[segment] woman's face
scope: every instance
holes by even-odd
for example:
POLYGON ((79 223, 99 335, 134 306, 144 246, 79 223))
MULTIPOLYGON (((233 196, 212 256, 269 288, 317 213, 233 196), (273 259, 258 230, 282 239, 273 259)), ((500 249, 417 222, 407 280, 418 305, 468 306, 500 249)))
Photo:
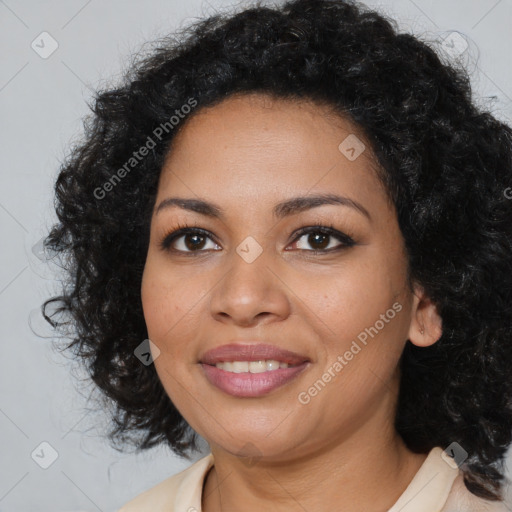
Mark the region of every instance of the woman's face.
POLYGON ((342 119, 326 116, 326 110, 313 104, 286 102, 252 94, 229 98, 219 105, 197 112, 178 135, 162 170, 151 226, 150 240, 142 285, 142 301, 149 337, 160 351, 154 364, 167 394, 191 426, 212 445, 234 454, 266 456, 277 460, 307 455, 355 434, 378 437, 392 424, 398 387, 397 363, 412 328, 416 302, 406 283, 407 259, 395 212, 374 172, 374 156, 355 126, 342 119), (219 352, 217 360, 240 363, 217 368, 205 352, 232 343, 236 351, 219 352), (161 248, 164 237, 184 226, 192 226, 204 232, 181 235, 161 248), (170 197, 208 203, 214 207, 191 208, 163 202, 170 197), (273 345, 269 351, 238 351, 241 346, 258 344, 273 345), (307 201, 325 195, 346 197, 346 202, 307 201), (320 225, 333 228, 332 235, 315 229, 300 235, 299 230, 320 225), (286 356, 277 352, 282 349, 299 355, 284 369, 286 356), (304 201, 276 207, 301 196, 304 201))

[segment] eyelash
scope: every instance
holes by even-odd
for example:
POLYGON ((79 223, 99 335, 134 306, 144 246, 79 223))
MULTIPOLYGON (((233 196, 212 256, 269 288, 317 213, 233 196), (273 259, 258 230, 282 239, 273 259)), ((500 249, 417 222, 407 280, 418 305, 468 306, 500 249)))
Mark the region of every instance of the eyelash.
MULTIPOLYGON (((292 243, 296 242, 304 235, 312 233, 319 233, 333 237, 340 241, 342 245, 331 249, 313 250, 299 249, 299 250, 315 254, 325 254, 346 249, 357 244, 351 236, 337 230, 331 225, 316 225, 299 229, 296 233, 292 243)), ((159 244, 160 249, 164 251, 170 251, 193 256, 200 255, 206 251, 202 249, 195 251, 183 251, 170 248, 173 242, 185 235, 190 234, 198 234, 209 238, 216 243, 218 243, 211 237, 209 232, 195 225, 182 225, 178 223, 177 229, 173 229, 164 235, 159 244)))

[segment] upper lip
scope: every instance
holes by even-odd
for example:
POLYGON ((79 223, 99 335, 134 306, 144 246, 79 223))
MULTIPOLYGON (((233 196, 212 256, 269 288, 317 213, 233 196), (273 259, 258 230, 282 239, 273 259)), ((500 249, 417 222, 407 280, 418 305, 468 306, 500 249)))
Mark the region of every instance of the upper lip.
POLYGON ((219 362, 228 361, 246 361, 275 360, 293 365, 302 363, 308 361, 308 358, 294 352, 272 345, 259 343, 255 344, 230 343, 209 350, 204 353, 200 359, 200 362, 205 364, 214 365, 219 362))

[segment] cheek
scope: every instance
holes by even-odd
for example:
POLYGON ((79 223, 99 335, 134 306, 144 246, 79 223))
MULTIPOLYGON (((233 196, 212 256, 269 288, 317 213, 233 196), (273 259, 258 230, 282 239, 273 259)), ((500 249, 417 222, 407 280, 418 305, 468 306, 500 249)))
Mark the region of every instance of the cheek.
POLYGON ((144 271, 141 287, 141 298, 145 320, 148 332, 150 338, 159 344, 165 343, 166 338, 170 337, 173 330, 173 326, 177 323, 179 319, 183 318, 187 310, 187 302, 183 292, 177 284, 170 281, 165 269, 161 269, 148 258, 144 271), (180 300, 176 299, 180 296, 180 300))
POLYGON ((184 379, 188 370, 188 363, 192 363, 193 359, 187 349, 190 344, 185 342, 193 335, 193 326, 197 324, 197 319, 193 319, 195 310, 192 305, 197 302, 197 294, 193 294, 191 287, 171 276, 163 265, 155 265, 148 257, 142 278, 141 289, 141 300, 149 339, 157 346, 160 351, 159 355, 154 361, 155 368, 166 392, 176 406, 185 408, 188 397, 183 385, 184 379))
POLYGON ((304 279, 302 291, 308 298, 304 312, 316 329, 318 337, 321 341, 318 345, 319 365, 316 376, 332 382, 324 396, 325 400, 340 400, 336 395, 341 388, 345 391, 343 400, 355 407, 358 398, 363 402, 380 393, 379 389, 387 382, 394 372, 404 345, 407 333, 407 298, 403 293, 405 284, 400 260, 397 255, 368 251, 365 258, 356 258, 329 275, 304 279), (312 281, 316 285, 311 288, 312 281))
POLYGON ((373 273, 367 268, 355 273, 352 267, 352 272, 340 273, 336 279, 323 279, 323 289, 317 288, 316 296, 309 296, 316 304, 315 314, 309 317, 316 327, 318 336, 321 341, 318 345, 318 366, 301 391, 300 399, 310 401, 311 410, 323 417, 330 416, 334 425, 341 425, 350 418, 362 418, 379 403, 390 390, 394 389, 390 384, 403 349, 407 312, 402 295, 396 295, 401 286, 383 271, 373 273))
POLYGON ((179 272, 169 270, 165 265, 156 264, 149 257, 143 275, 141 287, 141 298, 145 321, 149 337, 159 348, 164 356, 161 360, 168 360, 172 362, 178 360, 185 361, 191 358, 190 349, 194 344, 193 340, 197 337, 198 327, 202 319, 204 320, 203 301, 208 299, 208 289, 204 276, 194 276, 180 277, 179 272))
MULTIPOLYGON (((381 260, 380 264, 368 264, 350 265, 323 276, 316 275, 310 278, 305 279, 303 274, 293 288, 300 289, 298 296, 306 297, 305 304, 324 325, 326 331, 336 338, 345 340, 355 337, 366 328, 373 326, 380 316, 392 307, 393 303, 401 299, 397 293, 404 287, 399 275, 395 275, 381 260)), ((392 317, 397 317, 391 312, 392 317)))

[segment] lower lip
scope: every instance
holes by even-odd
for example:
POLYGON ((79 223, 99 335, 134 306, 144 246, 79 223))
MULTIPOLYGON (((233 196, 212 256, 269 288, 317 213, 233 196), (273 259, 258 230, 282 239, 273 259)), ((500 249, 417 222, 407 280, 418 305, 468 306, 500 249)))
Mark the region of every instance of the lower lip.
POLYGON ((204 364, 201 365, 209 382, 221 390, 230 395, 238 397, 258 397, 266 394, 292 380, 308 366, 309 362, 305 362, 297 366, 273 370, 260 373, 253 373, 247 372, 241 373, 227 372, 212 365, 204 364))

